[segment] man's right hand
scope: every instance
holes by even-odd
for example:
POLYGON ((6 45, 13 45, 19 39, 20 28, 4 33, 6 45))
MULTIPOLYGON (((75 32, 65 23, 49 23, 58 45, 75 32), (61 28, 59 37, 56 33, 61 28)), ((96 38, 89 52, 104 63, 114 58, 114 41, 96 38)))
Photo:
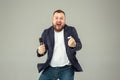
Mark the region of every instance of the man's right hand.
POLYGON ((38 48, 38 53, 40 54, 44 54, 46 50, 45 47, 44 43, 42 46, 41 44, 38 48))

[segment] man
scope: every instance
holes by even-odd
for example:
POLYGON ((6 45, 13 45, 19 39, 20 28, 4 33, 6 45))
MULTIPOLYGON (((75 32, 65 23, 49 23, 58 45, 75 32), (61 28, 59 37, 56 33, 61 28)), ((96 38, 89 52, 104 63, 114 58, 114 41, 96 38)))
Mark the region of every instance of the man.
POLYGON ((64 11, 60 10, 56 10, 53 14, 52 21, 52 26, 49 28, 44 30, 44 31, 41 38, 43 42, 43 45, 40 45, 37 50, 37 56, 40 57, 46 54, 47 52, 47 58, 46 62, 42 64, 40 62, 37 67, 40 73, 43 69, 43 71, 39 79, 40 80, 58 80, 56 79, 63 80, 74 80, 74 72, 77 71, 82 71, 82 69, 76 58, 76 51, 80 50, 82 47, 82 45, 79 38, 77 33, 74 27, 73 27, 66 25, 65 20, 66 22, 65 15, 64 11))

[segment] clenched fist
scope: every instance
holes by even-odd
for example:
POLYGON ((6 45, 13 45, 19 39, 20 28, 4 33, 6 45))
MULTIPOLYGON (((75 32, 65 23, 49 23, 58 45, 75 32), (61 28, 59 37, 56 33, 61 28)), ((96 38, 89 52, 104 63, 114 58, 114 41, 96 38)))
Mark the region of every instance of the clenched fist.
POLYGON ((46 51, 44 43, 42 46, 41 44, 38 48, 38 53, 40 54, 44 54, 45 50, 46 51))
POLYGON ((75 39, 71 36, 67 38, 69 39, 68 42, 68 46, 71 47, 76 47, 76 43, 75 39))

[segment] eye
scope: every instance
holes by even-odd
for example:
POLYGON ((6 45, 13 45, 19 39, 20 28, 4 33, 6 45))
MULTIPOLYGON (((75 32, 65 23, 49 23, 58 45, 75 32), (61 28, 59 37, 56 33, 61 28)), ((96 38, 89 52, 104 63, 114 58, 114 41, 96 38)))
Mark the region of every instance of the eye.
POLYGON ((55 17, 55 19, 58 19, 58 17, 55 17))
POLYGON ((63 20, 63 17, 59 18, 62 20, 63 20))

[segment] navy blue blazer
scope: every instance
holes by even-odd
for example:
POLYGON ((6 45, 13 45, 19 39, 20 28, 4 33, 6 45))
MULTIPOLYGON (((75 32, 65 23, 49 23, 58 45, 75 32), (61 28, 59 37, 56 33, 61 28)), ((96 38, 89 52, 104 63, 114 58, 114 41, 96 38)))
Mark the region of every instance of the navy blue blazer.
MULTIPOLYGON (((77 33, 75 28, 67 25, 65 25, 64 30, 64 39, 65 43, 66 51, 68 58, 72 65, 74 70, 77 71, 82 71, 82 69, 76 57, 76 51, 80 50, 82 47, 82 45, 77 33), (71 36, 75 39, 76 43, 77 43, 75 48, 72 48, 68 46, 68 37, 71 36)), ((53 55, 54 45, 54 29, 52 25, 50 28, 44 30, 42 34, 42 38, 44 42, 46 48, 46 52, 42 55, 39 54, 37 49, 37 56, 40 57, 46 54, 47 52, 47 59, 45 63, 38 63, 37 67, 39 72, 45 69, 50 66, 50 63, 53 55)))

